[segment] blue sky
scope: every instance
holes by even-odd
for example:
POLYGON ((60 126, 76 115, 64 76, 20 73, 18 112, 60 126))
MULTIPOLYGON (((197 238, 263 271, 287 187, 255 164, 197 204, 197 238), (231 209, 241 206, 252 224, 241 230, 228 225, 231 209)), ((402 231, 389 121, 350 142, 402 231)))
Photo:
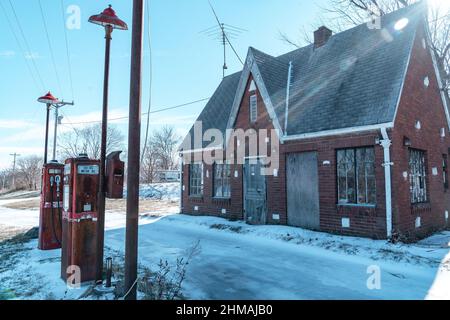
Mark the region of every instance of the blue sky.
MULTIPOLYGON (((104 31, 99 27, 86 22, 90 15, 100 13, 110 2, 120 17, 131 25, 132 1, 108 0, 64 0, 64 12, 71 5, 79 6, 81 15, 81 29, 67 30, 74 88, 74 94, 72 98, 64 35, 64 23, 60 0, 41 0, 48 27, 60 81, 60 86, 56 78, 40 12, 38 0, 19 1, 11 0, 17 13, 30 50, 23 40, 8 0, 0 0, 20 42, 21 51, 0 6, 0 68, 2 76, 0 111, 0 168, 11 165, 10 153, 17 152, 23 155, 43 154, 45 114, 45 107, 35 100, 49 90, 60 99, 75 100, 76 107, 65 107, 62 131, 73 130, 68 122, 74 123, 97 120, 101 118, 104 49, 104 31), (35 84, 27 66, 27 61, 33 70, 31 54, 45 85, 35 84)), ((219 43, 199 32, 217 24, 206 0, 150 0, 153 70, 153 110, 210 97, 221 80, 222 51, 219 43)), ((232 41, 240 56, 245 59, 248 47, 252 46, 273 55, 281 54, 293 49, 279 40, 279 31, 284 32, 294 37, 299 35, 299 28, 310 27, 320 15, 319 5, 325 4, 327 0, 214 0, 213 4, 223 22, 248 30, 232 41)), ((131 31, 115 31, 113 35, 111 65, 110 96, 110 118, 128 116, 131 31)), ((187 131, 201 111, 206 102, 202 102, 180 109, 152 115, 151 123, 153 129, 165 124, 175 126, 180 136, 187 131)), ((149 91, 149 53, 146 36, 145 43, 143 101, 143 109, 147 110, 149 91)), ((228 56, 229 74, 241 70, 240 63, 229 49, 228 56)), ((111 122, 119 127, 126 136, 128 123, 124 120, 111 122)), ((64 19, 70 18, 70 14, 66 13, 64 19)))

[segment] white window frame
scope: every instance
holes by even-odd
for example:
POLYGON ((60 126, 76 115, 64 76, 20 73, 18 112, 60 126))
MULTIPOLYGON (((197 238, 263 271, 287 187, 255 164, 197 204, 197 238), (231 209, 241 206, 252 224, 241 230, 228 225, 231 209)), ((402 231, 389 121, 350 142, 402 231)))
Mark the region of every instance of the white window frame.
POLYGON ((214 198, 223 199, 231 199, 231 166, 229 162, 219 162, 215 162, 213 168, 213 194, 214 198), (220 188, 221 192, 218 194, 218 186, 222 187, 220 188), (224 188, 227 186, 229 188, 224 188), (224 191, 227 190, 227 192, 224 191))
POLYGON ((250 122, 253 123, 257 122, 258 116, 258 101, 257 96, 258 95, 254 94, 250 96, 249 102, 250 102, 249 106, 250 118, 250 122))
POLYGON ((189 193, 190 197, 201 197, 203 196, 204 186, 204 168, 203 163, 199 162, 198 163, 194 163, 189 166, 189 193), (196 168, 198 166, 201 168, 196 168))

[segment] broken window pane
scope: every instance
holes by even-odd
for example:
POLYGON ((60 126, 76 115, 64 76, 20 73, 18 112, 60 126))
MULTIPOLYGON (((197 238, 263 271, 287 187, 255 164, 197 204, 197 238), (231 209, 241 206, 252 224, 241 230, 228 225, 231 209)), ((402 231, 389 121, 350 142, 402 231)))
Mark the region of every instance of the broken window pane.
POLYGON ((428 202, 427 192, 426 172, 426 153, 420 150, 410 149, 410 158, 409 162, 410 168, 410 195, 412 204, 428 202))
POLYGON ((376 203, 376 196, 374 160, 374 148, 357 148, 355 149, 350 149, 340 150, 337 152, 338 196, 339 203, 372 204, 376 203))

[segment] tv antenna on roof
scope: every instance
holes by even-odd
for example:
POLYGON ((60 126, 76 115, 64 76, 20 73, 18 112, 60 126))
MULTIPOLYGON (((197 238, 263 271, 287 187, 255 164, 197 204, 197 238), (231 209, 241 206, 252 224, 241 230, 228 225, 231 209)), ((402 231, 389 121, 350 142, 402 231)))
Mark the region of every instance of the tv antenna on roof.
POLYGON ((224 60, 223 69, 223 77, 225 77, 226 70, 228 69, 227 62, 227 45, 229 45, 236 56, 243 66, 243 61, 232 44, 230 40, 234 40, 241 34, 247 30, 227 24, 221 22, 210 0, 207 0, 218 24, 200 32, 215 40, 219 40, 221 45, 223 46, 223 56, 224 60))

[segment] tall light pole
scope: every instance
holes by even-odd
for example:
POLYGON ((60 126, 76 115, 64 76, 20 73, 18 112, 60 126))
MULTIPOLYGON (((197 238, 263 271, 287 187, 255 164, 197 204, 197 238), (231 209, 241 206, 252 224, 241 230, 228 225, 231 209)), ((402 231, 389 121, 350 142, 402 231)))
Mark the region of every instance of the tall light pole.
POLYGON ((51 106, 59 101, 58 100, 58 99, 53 96, 49 91, 45 96, 38 98, 38 102, 46 104, 46 122, 45 141, 44 162, 45 165, 48 161, 48 145, 49 125, 49 121, 51 106))
POLYGON ((143 20, 144 4, 144 0, 133 0, 133 20, 132 39, 131 68, 129 120, 128 161, 127 192, 126 242, 125 247, 125 290, 128 294, 124 299, 131 300, 136 300, 138 243, 139 201, 140 152, 141 114, 141 98, 142 76, 143 20))
POLYGON ((57 133, 57 129, 59 118, 59 113, 58 109, 66 105, 74 105, 73 101, 72 103, 60 101, 51 94, 49 91, 45 96, 40 97, 37 101, 46 105, 46 125, 45 140, 44 163, 45 165, 48 161, 48 145, 49 127, 49 123, 50 111, 53 106, 55 109, 55 122, 54 137, 53 156, 52 160, 56 160, 57 133))
POLYGON ((96 278, 97 283, 103 283, 103 266, 104 244, 105 209, 106 196, 105 185, 105 173, 106 152, 108 121, 108 98, 109 80, 110 58, 111 36, 114 29, 123 30, 128 30, 128 27, 126 23, 118 18, 111 5, 100 14, 91 16, 88 21, 90 22, 104 27, 106 44, 105 49, 104 87, 103 92, 102 132, 100 162, 100 175, 98 201, 97 205, 98 209, 97 232, 97 255, 96 278))

